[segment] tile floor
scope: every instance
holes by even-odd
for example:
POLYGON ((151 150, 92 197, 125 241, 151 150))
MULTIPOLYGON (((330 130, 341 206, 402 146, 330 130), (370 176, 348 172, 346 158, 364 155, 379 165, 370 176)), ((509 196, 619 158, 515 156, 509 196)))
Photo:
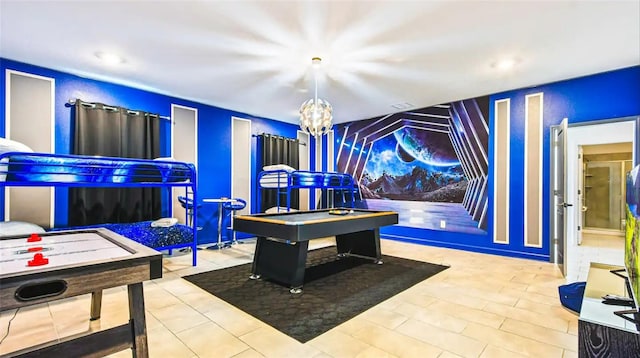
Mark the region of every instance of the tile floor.
POLYGON ((566 273, 567 282, 586 281, 589 267, 591 262, 623 266, 624 264, 624 236, 620 235, 613 235, 594 232, 585 232, 583 234, 582 245, 577 245, 569 246, 567 250, 567 275, 566 273))
MULTIPOLYGON (((557 295, 557 286, 566 282, 554 265, 544 262, 496 256, 382 240, 382 249, 384 254, 448 265, 452 267, 414 286, 305 344, 300 343, 182 279, 184 275, 250 262, 254 246, 251 242, 220 251, 200 250, 198 267, 190 267, 190 254, 165 258, 163 278, 144 283, 150 357, 243 357, 467 357, 577 357, 577 316, 562 308, 557 295)), ((0 346, 0 354, 90 329, 102 329, 125 323, 128 317, 126 287, 107 289, 103 296, 102 318, 90 324, 87 319, 89 314, 89 295, 77 297, 20 309, 11 325, 10 333, 0 346)), ((15 310, 0 313, 0 337, 6 333, 8 322, 15 310)), ((332 244, 331 239, 313 241, 314 247, 332 244)), ((110 357, 131 357, 130 351, 123 351, 110 357)))

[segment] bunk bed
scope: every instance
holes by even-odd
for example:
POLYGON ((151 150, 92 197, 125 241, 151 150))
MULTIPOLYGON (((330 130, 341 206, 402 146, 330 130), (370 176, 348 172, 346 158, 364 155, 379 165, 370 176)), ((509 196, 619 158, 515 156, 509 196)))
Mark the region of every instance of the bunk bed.
POLYGON ((285 165, 272 165, 263 167, 263 171, 258 174, 258 198, 262 198, 262 190, 276 190, 276 211, 291 211, 291 191, 297 189, 319 189, 332 192, 332 197, 339 196, 343 198, 342 203, 346 206, 354 207, 356 198, 357 186, 352 176, 344 173, 330 172, 322 172, 298 170, 285 165), (280 204, 283 196, 286 206, 280 204))
MULTIPOLYGON (((184 188, 187 197, 196 202, 196 172, 193 164, 168 160, 150 160, 127 158, 104 157, 25 152, 0 152, 0 187, 41 187, 45 186, 58 187, 146 187, 167 188, 171 198, 171 188, 184 188)), ((173 249, 190 248, 192 253, 192 265, 196 266, 197 238, 195 219, 190 226, 179 224, 163 227, 146 222, 127 224, 107 224, 91 226, 105 227, 128 238, 157 250, 167 250, 170 254, 173 249)), ((197 212, 194 206, 192 215, 196 218, 197 212)))

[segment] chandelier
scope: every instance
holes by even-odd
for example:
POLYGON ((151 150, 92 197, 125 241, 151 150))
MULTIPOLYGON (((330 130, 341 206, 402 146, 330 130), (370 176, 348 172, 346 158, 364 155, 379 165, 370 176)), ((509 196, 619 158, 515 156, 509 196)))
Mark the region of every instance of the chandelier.
MULTIPOLYGON (((300 126, 302 130, 316 137, 318 137, 329 132, 332 126, 332 107, 329 102, 318 98, 318 90, 317 71, 314 71, 315 91, 314 98, 308 100, 303 103, 300 108, 300 126)), ((321 62, 321 57, 312 57, 312 65, 317 69, 321 62)))

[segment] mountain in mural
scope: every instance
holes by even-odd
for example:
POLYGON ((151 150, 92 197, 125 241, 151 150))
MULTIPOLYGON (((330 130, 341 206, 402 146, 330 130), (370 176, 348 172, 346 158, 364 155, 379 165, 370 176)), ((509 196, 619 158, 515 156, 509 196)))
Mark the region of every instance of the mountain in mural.
POLYGON ((411 173, 395 177, 384 172, 380 177, 374 180, 370 177, 368 173, 365 173, 360 183, 360 188, 364 198, 377 199, 384 198, 395 200, 428 201, 439 202, 462 202, 467 186, 467 181, 458 179, 462 175, 448 175, 441 172, 430 172, 423 168, 415 166, 411 173))
POLYGON ((468 181, 464 180, 459 182, 453 183, 441 188, 435 190, 431 192, 423 194, 420 199, 421 201, 438 202, 454 202, 459 203, 463 200, 467 187, 467 182, 468 181))
POLYGON ((376 180, 372 182, 367 186, 372 192, 380 194, 384 194, 389 195, 389 194, 394 195, 402 194, 402 190, 400 186, 396 183, 396 179, 385 172, 384 172, 381 177, 376 180))

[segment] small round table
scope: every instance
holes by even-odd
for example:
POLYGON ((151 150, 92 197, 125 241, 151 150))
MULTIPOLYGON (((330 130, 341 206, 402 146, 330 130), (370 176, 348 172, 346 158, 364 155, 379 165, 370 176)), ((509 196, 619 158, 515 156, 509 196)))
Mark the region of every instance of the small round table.
POLYGON ((223 208, 223 203, 233 203, 237 200, 230 198, 223 197, 221 198, 216 198, 202 199, 203 203, 218 203, 218 234, 217 243, 211 246, 207 247, 207 249, 217 250, 222 249, 229 246, 222 243, 221 236, 222 238, 222 230, 223 208))

